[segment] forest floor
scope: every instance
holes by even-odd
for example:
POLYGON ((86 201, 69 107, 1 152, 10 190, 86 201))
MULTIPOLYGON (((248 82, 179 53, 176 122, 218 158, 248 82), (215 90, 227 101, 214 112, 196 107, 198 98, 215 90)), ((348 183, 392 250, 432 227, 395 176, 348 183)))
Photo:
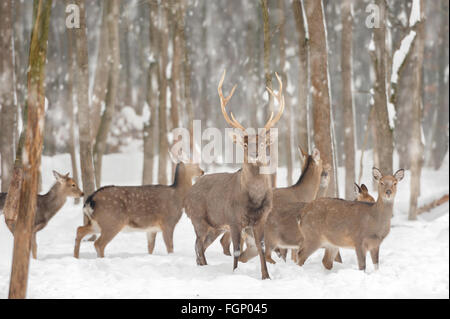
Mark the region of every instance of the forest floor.
MULTIPOLYGON (((271 280, 261 281, 259 261, 255 258, 246 264, 240 263, 236 271, 232 272, 232 257, 223 255, 218 240, 206 251, 208 265, 203 267, 196 266, 194 247, 195 235, 190 219, 183 215, 174 232, 174 253, 168 256, 160 233, 158 233, 154 255, 147 254, 146 233, 121 233, 107 246, 104 259, 97 259, 92 242, 82 242, 79 260, 72 257, 76 228, 82 224, 82 204, 76 205, 69 199, 61 210, 37 236, 38 250, 38 260, 31 260, 27 296, 31 298, 449 298, 449 202, 424 214, 415 222, 407 220, 409 197, 409 172, 405 172, 405 178, 399 185, 394 210, 391 232, 382 244, 380 252, 380 269, 375 271, 368 255, 366 273, 358 270, 355 253, 351 250, 341 250, 343 264, 336 264, 330 272, 321 265, 322 251, 315 252, 301 268, 288 259, 286 263, 276 257, 277 265, 268 264, 271 280)), ((142 154, 108 154, 104 160, 104 184, 139 185, 141 180, 142 154)), ((422 174, 422 193, 419 203, 424 204, 449 192, 448 154, 444 164, 439 171, 425 169, 422 174)), ((8 293, 13 241, 1 215, 0 222, 0 298, 6 298, 8 293)), ((70 160, 68 154, 43 158, 43 190, 47 191, 53 183, 52 168, 64 174, 70 171, 70 160)), ((364 171, 363 180, 373 195, 370 169, 371 163, 367 162, 364 171)), ((281 169, 278 175, 279 186, 285 185, 285 170, 281 169)), ((340 181, 344 180, 344 169, 339 169, 340 181)))

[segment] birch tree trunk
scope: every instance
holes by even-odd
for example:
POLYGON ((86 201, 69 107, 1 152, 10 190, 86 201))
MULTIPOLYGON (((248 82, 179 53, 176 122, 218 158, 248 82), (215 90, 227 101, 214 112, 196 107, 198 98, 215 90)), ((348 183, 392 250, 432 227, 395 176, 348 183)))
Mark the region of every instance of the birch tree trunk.
POLYGON ((328 78, 327 46, 325 28, 325 18, 323 15, 322 1, 305 0, 305 7, 310 43, 310 52, 309 56, 311 68, 311 77, 312 97, 314 130, 314 141, 316 146, 319 150, 324 165, 328 163, 331 167, 328 191, 328 196, 336 196, 336 180, 333 156, 333 150, 331 130, 331 108, 328 78))
POLYGON ((352 71, 352 30, 353 26, 352 7, 353 7, 352 0, 345 0, 341 3, 342 29, 342 40, 341 61, 342 83, 342 101, 344 124, 344 136, 345 158, 345 199, 353 199, 354 196, 353 187, 355 180, 355 146, 354 129, 355 125, 354 118, 353 93, 352 90, 353 86, 352 71))
MULTIPOLYGON (((78 110, 78 121, 80 152, 81 177, 83 186, 83 190, 86 197, 95 192, 95 180, 92 154, 90 113, 88 92, 89 76, 86 27, 85 0, 75 0, 80 10, 80 28, 72 29, 75 35, 76 47, 76 63, 77 67, 76 78, 76 91, 78 110)), ((86 217, 84 217, 84 221, 87 222, 86 217)))
POLYGON ((14 231, 14 245, 9 294, 9 299, 21 299, 26 297, 32 230, 35 216, 38 185, 38 170, 40 166, 43 141, 43 134, 45 115, 45 69, 47 50, 47 42, 52 0, 34 0, 33 10, 36 14, 31 37, 29 60, 27 107, 28 111, 28 121, 24 145, 26 154, 23 158, 23 183, 21 189, 17 222, 14 231))

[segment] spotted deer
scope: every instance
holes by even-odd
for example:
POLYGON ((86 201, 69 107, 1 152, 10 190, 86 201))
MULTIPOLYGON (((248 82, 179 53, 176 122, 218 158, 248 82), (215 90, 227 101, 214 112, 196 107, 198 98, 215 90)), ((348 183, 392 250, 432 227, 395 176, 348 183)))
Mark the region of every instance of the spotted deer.
POLYGON ((376 202, 351 201, 333 198, 320 198, 306 205, 302 211, 300 219, 299 227, 303 237, 303 242, 298 255, 298 263, 301 267, 309 256, 319 248, 324 247, 326 251, 323 261, 324 268, 331 269, 339 247, 355 249, 360 270, 366 270, 366 252, 370 252, 375 269, 378 269, 380 246, 385 237, 389 234, 395 196, 397 191, 397 183, 404 178, 404 170, 400 169, 393 175, 383 176, 379 169, 373 167, 373 178, 378 184, 378 197, 376 202))
MULTIPOLYGON (((37 257, 37 252, 36 233, 44 228, 48 223, 58 212, 66 202, 67 197, 79 198, 85 195, 79 188, 73 179, 69 177, 69 173, 62 175, 55 171, 53 172, 56 182, 46 194, 37 196, 37 202, 34 225, 32 230, 31 247, 32 256, 35 260, 37 257)), ((0 193, 0 210, 2 210, 4 205, 7 193, 0 193)), ((15 224, 13 222, 11 231, 13 232, 15 224)))
MULTIPOLYGON (((81 241, 87 234, 100 233, 99 238, 93 243, 98 257, 102 258, 107 244, 121 231, 140 232, 147 232, 148 253, 153 254, 157 232, 162 232, 164 242, 168 253, 173 253, 173 231, 182 214, 182 206, 184 197, 192 186, 192 179, 204 174, 198 164, 190 163, 185 159, 176 165, 173 185, 114 186, 106 186, 99 189, 88 197, 84 204, 83 213, 90 219, 85 226, 78 227, 75 242, 74 257, 78 259, 81 241)), ((177 162, 181 158, 177 154, 177 162)))
POLYGON ((220 100, 222 113, 227 123, 233 127, 238 129, 240 133, 233 135, 233 141, 244 148, 244 162, 241 169, 234 173, 221 173, 202 176, 191 189, 185 199, 185 210, 194 227, 196 235, 195 251, 197 256, 196 260, 198 265, 206 265, 205 250, 223 231, 230 231, 233 247, 233 270, 237 268, 240 251, 242 230, 248 229, 253 233, 256 240, 256 249, 260 257, 262 279, 269 279, 262 243, 265 221, 272 207, 272 188, 270 174, 264 174, 260 171, 261 167, 267 164, 266 153, 269 145, 274 142, 274 134, 270 134, 270 128, 279 121, 284 109, 284 97, 282 93, 282 81, 276 73, 279 84, 279 90, 276 95, 271 89, 267 88, 269 92, 278 101, 279 110, 276 116, 272 113, 264 128, 263 132, 255 135, 250 133, 237 121, 231 112, 231 120, 225 108, 232 96, 236 87, 233 87, 228 97, 223 97, 222 86, 225 75, 224 71, 218 86, 218 92, 220 100))

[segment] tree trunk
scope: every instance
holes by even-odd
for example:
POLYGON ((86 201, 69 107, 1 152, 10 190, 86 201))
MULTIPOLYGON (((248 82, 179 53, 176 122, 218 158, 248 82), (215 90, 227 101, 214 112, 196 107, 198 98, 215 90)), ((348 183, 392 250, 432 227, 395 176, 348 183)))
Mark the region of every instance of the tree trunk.
POLYGON ((375 122, 377 143, 376 144, 376 151, 379 162, 379 168, 385 175, 393 173, 393 130, 390 126, 387 106, 386 85, 386 61, 385 57, 386 47, 386 4, 385 0, 377 0, 376 3, 379 9, 380 19, 379 24, 379 28, 373 28, 373 40, 375 44, 374 61, 375 78, 374 89, 375 122))
POLYGON ((298 144, 309 154, 308 128, 308 74, 308 58, 309 44, 306 32, 302 5, 300 0, 294 0, 292 4, 294 13, 298 36, 298 53, 300 66, 299 71, 297 116, 296 127, 298 131, 298 144))
MULTIPOLYGON (((74 30, 76 45, 76 56, 77 66, 76 81, 78 113, 78 120, 80 152, 81 176, 84 192, 86 197, 93 193, 95 190, 95 180, 93 163, 92 158, 92 152, 90 118, 90 114, 88 92, 89 77, 86 27, 85 0, 77 0, 76 3, 80 9, 80 28, 75 28, 74 30)), ((87 222, 86 217, 84 217, 84 221, 87 222)))
MULTIPOLYGON (((270 44, 271 40, 270 29, 269 15, 268 8, 268 0, 260 0, 262 11, 263 28, 264 38, 264 59, 263 57, 264 65, 265 83, 266 87, 272 89, 272 74, 270 66, 270 44)), ((267 93, 269 98, 268 103, 265 114, 270 114, 270 112, 274 111, 274 106, 273 99, 272 95, 267 93)), ((277 174, 275 173, 271 174, 271 183, 272 187, 276 187, 276 178, 277 174)), ((278 153, 270 154, 272 162, 278 163, 278 153)))
POLYGON ((0 90, 0 105, 1 109, 0 116, 0 125, 1 129, 0 140, 1 168, 1 191, 5 193, 8 189, 11 181, 13 170, 14 159, 16 120, 17 114, 17 107, 14 102, 14 72, 12 42, 13 29, 12 20, 12 2, 8 0, 0 3, 0 29, 1 33, 0 42, 0 77, 1 81, 0 90))
POLYGON ((115 112, 116 98, 118 86, 120 58, 119 43, 119 30, 118 26, 119 20, 119 12, 120 0, 112 0, 107 2, 107 16, 108 38, 110 52, 109 61, 110 65, 109 67, 108 86, 105 104, 105 109, 103 113, 98 131, 96 137, 93 155, 95 174, 95 178, 97 187, 100 187, 101 183, 102 158, 107 146, 107 139, 109 132, 111 123, 115 112))
MULTIPOLYGON (((67 107, 67 115, 69 118, 69 151, 71 160, 72 172, 73 179, 78 186, 79 183, 78 171, 76 154, 75 137, 75 125, 74 102, 73 75, 75 72, 74 58, 73 45, 73 31, 70 29, 67 30, 68 46, 68 62, 67 85, 68 96, 67 107)), ((74 204, 78 204, 80 201, 79 197, 74 199, 74 204)), ((67 0, 66 4, 69 2, 67 0)))
POLYGON ((167 168, 168 160, 168 147, 167 124, 167 91, 168 83, 166 75, 166 71, 168 62, 168 40, 169 34, 168 30, 167 11, 165 8, 161 8, 160 14, 161 20, 161 26, 159 34, 160 55, 158 73, 159 101, 159 108, 158 112, 159 118, 159 140, 158 183, 165 185, 168 184, 167 168))
POLYGON ((108 61, 108 56, 110 52, 108 37, 108 23, 107 19, 109 13, 107 9, 108 4, 105 0, 103 3, 103 8, 100 32, 96 65, 94 82, 93 86, 92 95, 91 119, 91 133, 92 142, 94 142, 100 125, 102 104, 105 103, 107 88, 110 64, 108 61))
POLYGON ((308 0, 304 2, 308 26, 310 45, 310 54, 312 97, 314 128, 314 141, 317 148, 319 149, 324 165, 328 163, 332 168, 330 172, 330 181, 328 191, 329 196, 337 196, 335 169, 333 157, 333 150, 331 128, 331 108, 328 78, 327 46, 325 28, 325 18, 323 15, 322 1, 316 1, 308 0))
POLYGON ((45 67, 47 51, 47 41, 52 0, 35 0, 33 9, 36 13, 36 18, 33 27, 30 45, 27 104, 28 108, 28 122, 25 139, 25 149, 26 155, 23 159, 23 166, 24 178, 21 190, 18 216, 14 231, 14 245, 12 267, 9 292, 9 299, 26 298, 32 229, 35 215, 38 186, 38 170, 40 166, 43 140, 43 133, 45 116, 45 67))
POLYGON ((425 26, 424 5, 424 1, 420 0, 420 21, 416 23, 416 37, 412 45, 412 50, 408 61, 412 68, 413 72, 412 76, 413 80, 412 92, 413 98, 411 105, 411 112, 413 115, 413 120, 411 124, 411 137, 409 147, 411 178, 411 185, 409 214, 408 219, 411 220, 416 220, 418 212, 417 202, 420 195, 420 180, 423 161, 423 148, 424 148, 421 137, 422 137, 422 93, 423 87, 422 83, 423 63, 425 43, 425 26))
MULTIPOLYGON (((284 133, 285 137, 284 141, 286 153, 287 178, 286 181, 287 185, 293 185, 293 164, 292 143, 291 139, 292 133, 292 107, 289 93, 287 92, 285 93, 286 99, 287 121, 286 129, 284 133)), ((280 17, 279 22, 279 37, 280 69, 282 73, 283 82, 287 88, 288 82, 286 68, 286 56, 285 47, 286 37, 285 33, 286 13, 284 2, 284 0, 278 0, 278 5, 280 17)))
POLYGON ((435 124, 433 124, 433 134, 431 140, 432 142, 430 158, 429 162, 436 170, 440 168, 442 164, 449 147, 449 96, 448 67, 449 59, 448 55, 449 49, 449 18, 448 14, 449 10, 449 1, 441 1, 440 9, 441 17, 438 46, 440 48, 439 53, 438 87, 438 100, 436 120, 435 124))
POLYGON ((153 184, 153 171, 155 152, 155 142, 157 139, 157 127, 158 123, 157 110, 157 86, 158 70, 156 62, 150 64, 148 75, 147 101, 150 109, 150 118, 148 123, 144 123, 143 145, 144 149, 143 172, 142 184, 153 184))
POLYGON ((355 180, 355 146, 354 129, 355 125, 354 116, 353 95, 352 62, 352 26, 353 22, 352 11, 352 0, 346 0, 341 3, 342 29, 341 71, 342 73, 342 101, 344 124, 345 168, 345 199, 353 199, 354 195, 353 187, 355 180))

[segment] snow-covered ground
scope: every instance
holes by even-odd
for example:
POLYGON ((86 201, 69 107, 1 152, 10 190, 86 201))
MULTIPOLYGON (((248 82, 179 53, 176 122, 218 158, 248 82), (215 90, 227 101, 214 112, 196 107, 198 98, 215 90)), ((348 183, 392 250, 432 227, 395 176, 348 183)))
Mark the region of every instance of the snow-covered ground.
MULTIPOLYGON (((190 221, 184 214, 175 230, 174 239, 174 254, 168 255, 161 237, 158 233, 154 255, 148 255, 145 233, 120 233, 106 248, 106 259, 97 259, 92 242, 82 242, 80 259, 72 258, 76 229, 82 222, 81 205, 73 205, 73 201, 69 200, 44 230, 38 233, 38 260, 31 260, 28 287, 28 298, 449 298, 449 202, 421 216, 414 222, 407 221, 409 194, 409 171, 399 185, 391 231, 381 246, 380 257, 380 270, 374 271, 368 255, 366 273, 357 270, 356 256, 353 250, 341 250, 344 264, 338 264, 330 271, 324 269, 321 263, 322 251, 317 252, 300 268, 290 260, 285 263, 278 259, 276 265, 268 264, 271 280, 261 281, 259 262, 256 258, 246 264, 239 263, 239 268, 233 273, 231 257, 223 255, 220 244, 216 241, 205 253, 209 264, 203 267, 196 266, 194 250, 195 234, 190 221)), ((104 158, 104 184, 128 185, 139 184, 142 164, 141 154, 110 154, 104 158)), ((449 192, 448 155, 441 171, 424 170, 422 180, 422 193, 420 205, 449 192)), ((0 220, 0 297, 6 299, 8 292, 13 241, 2 216, 0 220)), ((43 175, 44 191, 48 190, 54 181, 50 170, 55 169, 63 173, 70 171, 70 160, 68 154, 43 159, 43 175)), ((370 174, 371 163, 368 159, 365 169, 363 181, 374 196, 370 174)), ((285 170, 280 170, 278 176, 280 186, 285 184, 285 170)), ((343 181, 344 171, 339 169, 340 180, 343 181)))

